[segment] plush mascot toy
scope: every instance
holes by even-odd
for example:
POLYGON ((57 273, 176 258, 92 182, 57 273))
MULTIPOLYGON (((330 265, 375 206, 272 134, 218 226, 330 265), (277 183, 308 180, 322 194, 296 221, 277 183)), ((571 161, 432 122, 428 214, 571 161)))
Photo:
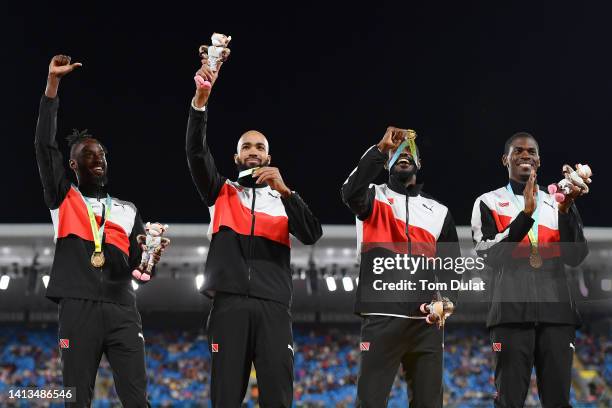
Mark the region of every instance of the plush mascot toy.
POLYGON ((427 315, 425 319, 428 324, 432 324, 436 323, 438 326, 438 328, 443 328, 446 320, 449 316, 453 314, 454 310, 454 305, 452 301, 445 297, 435 299, 429 304, 423 303, 420 307, 421 312, 427 315))
MULTIPOLYGON (((207 64, 213 72, 217 71, 219 62, 225 62, 228 58, 230 54, 230 50, 227 46, 231 40, 231 36, 227 36, 219 33, 213 33, 211 39, 212 45, 209 46, 205 45, 200 46, 199 50, 199 54, 202 59, 207 60, 207 64)), ((211 83, 197 74, 194 79, 198 87, 203 88, 211 88, 211 83)))
POLYGON ((592 171, 588 165, 576 164, 576 169, 575 170, 569 165, 565 164, 563 167, 563 173, 565 178, 556 184, 550 184, 548 187, 548 192, 555 197, 556 202, 563 202, 567 194, 571 192, 573 186, 579 187, 581 190, 581 195, 589 193, 589 188, 587 184, 591 183, 592 171))
POLYGON ((159 254, 170 244, 170 240, 162 236, 168 228, 168 225, 163 225, 159 223, 152 223, 148 222, 145 226, 146 235, 141 234, 137 236, 137 242, 142 246, 142 256, 140 265, 135 269, 133 270, 132 275, 135 279, 142 281, 149 281, 151 278, 151 272, 155 264, 154 254, 159 254))

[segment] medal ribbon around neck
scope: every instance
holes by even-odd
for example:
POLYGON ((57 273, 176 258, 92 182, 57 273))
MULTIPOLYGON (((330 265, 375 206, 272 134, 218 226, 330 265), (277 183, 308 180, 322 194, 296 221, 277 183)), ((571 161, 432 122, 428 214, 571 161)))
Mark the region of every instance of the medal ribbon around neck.
MULTIPOLYGON (((528 233, 528 235, 531 245, 533 251, 534 249, 537 253, 538 237, 539 214, 541 206, 541 198, 542 194, 538 190, 536 197, 536 208, 532 216, 534 222, 531 228, 528 233)), ((519 211, 524 211, 524 204, 522 208, 512 189, 510 182, 506 187, 506 188, 510 195, 513 203, 519 211)))
POLYGON ((103 224, 99 228, 96 221, 95 214, 91 206, 80 191, 77 189, 82 199, 86 206, 87 210, 94 241, 95 248, 94 253, 102 253, 102 241, 105 225, 110 215, 112 207, 112 201, 110 195, 107 194, 106 201, 106 206, 103 224))

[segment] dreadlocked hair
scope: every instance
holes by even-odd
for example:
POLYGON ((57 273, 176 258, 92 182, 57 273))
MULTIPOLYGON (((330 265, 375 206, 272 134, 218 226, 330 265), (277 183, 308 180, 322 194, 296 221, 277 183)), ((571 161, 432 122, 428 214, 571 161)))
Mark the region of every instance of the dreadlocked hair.
POLYGON ((88 129, 80 130, 74 128, 72 133, 67 136, 66 139, 70 147, 71 147, 77 144, 81 141, 89 138, 93 138, 93 136, 92 135, 88 133, 88 129))
POLYGON ((105 146, 97 139, 93 135, 88 132, 88 129, 79 130, 74 128, 71 134, 67 135, 66 139, 70 148, 71 156, 72 156, 73 151, 77 145, 78 145, 83 141, 89 139, 94 139, 102 148, 106 155, 107 154, 107 150, 105 146))

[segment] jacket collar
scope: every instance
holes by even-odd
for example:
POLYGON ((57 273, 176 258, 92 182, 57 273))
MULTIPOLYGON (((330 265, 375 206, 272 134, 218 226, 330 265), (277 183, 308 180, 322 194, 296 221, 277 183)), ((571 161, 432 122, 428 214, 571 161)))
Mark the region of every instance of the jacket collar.
POLYGON ((387 184, 390 189, 395 192, 403 195, 414 196, 418 196, 421 192, 424 183, 419 183, 411 185, 406 188, 403 183, 402 183, 394 176, 390 174, 387 184))
POLYGON ((250 175, 248 175, 237 180, 238 184, 239 184, 243 187, 248 188, 263 188, 269 186, 265 183, 261 184, 256 184, 255 181, 257 180, 250 175))
POLYGON ((102 186, 82 186, 74 185, 81 193, 84 197, 103 199, 107 197, 108 191, 106 185, 102 186))
MULTIPOLYGON (((515 195, 523 195, 523 193, 526 183, 522 182, 514 181, 516 180, 509 179, 509 182, 511 186, 512 190, 515 195)), ((538 185, 538 190, 540 190, 544 191, 543 187, 538 185)))

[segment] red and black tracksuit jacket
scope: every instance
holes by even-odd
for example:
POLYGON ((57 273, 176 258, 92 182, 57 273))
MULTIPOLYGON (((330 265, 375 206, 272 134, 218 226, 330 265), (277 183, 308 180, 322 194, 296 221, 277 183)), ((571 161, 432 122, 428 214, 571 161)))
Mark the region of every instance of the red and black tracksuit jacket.
POLYGON ((208 236, 211 241, 205 268, 205 280, 201 292, 212 296, 216 291, 271 300, 290 306, 293 290, 290 263, 290 233, 308 246, 314 244, 322 235, 321 225, 298 194, 294 192, 287 198, 282 198, 280 194, 266 185, 255 185, 252 176, 245 177, 236 183, 219 174, 206 141, 207 111, 198 111, 190 107, 186 138, 186 152, 191 175, 202 199, 209 208, 211 220, 209 225, 208 236))
POLYGON ((422 279, 432 282, 441 282, 447 284, 448 291, 425 291, 419 290, 406 293, 405 301, 392 302, 382 298, 378 302, 371 299, 366 301, 362 293, 366 284, 369 288, 374 277, 370 260, 374 257, 392 257, 399 252, 414 256, 423 255, 427 257, 456 258, 460 256, 460 249, 455 224, 448 208, 422 191, 422 185, 418 184, 407 188, 393 176, 389 177, 388 183, 379 185, 371 184, 383 169, 388 158, 386 154, 380 152, 376 146, 372 146, 362 157, 341 188, 341 194, 343 201, 356 216, 357 238, 357 250, 361 254, 360 273, 355 309, 355 313, 380 313, 410 316, 422 316, 419 307, 421 303, 430 301, 437 295, 445 296, 456 302, 457 291, 451 291, 451 280, 461 278, 452 270, 418 271, 412 275, 401 273, 396 275, 417 282, 422 279))
MULTIPOLYGON (((528 233, 535 220, 518 208, 506 187, 502 187, 479 196, 475 201, 472 214, 472 233, 476 251, 492 269, 492 276, 487 285, 491 298, 491 302, 487 322, 488 328, 500 324, 532 322, 536 323, 579 324, 580 318, 573 300, 566 275, 565 265, 578 266, 589 253, 583 230, 583 225, 576 206, 572 205, 567 214, 559 212, 557 202, 545 191, 541 190, 537 193, 543 197, 539 204, 538 239, 539 252, 544 260, 541 268, 530 267, 528 260, 530 248, 528 233)), ((510 181, 514 195, 521 195, 526 184, 510 181)))
MULTIPOLYGON (((59 97, 51 98, 43 96, 41 100, 35 138, 35 150, 46 203, 51 212, 56 248, 46 296, 57 303, 62 298, 77 298, 131 305, 135 305, 135 294, 131 284, 132 279, 131 270, 140 263, 141 249, 136 240, 136 235, 145 233, 139 212, 132 203, 112 198, 112 209, 104 230, 103 245, 105 264, 100 268, 96 268, 91 265, 90 259, 94 249, 94 243, 86 206, 79 193, 66 176, 63 157, 55 139, 57 128, 57 113, 59 105, 59 97)), ((94 211, 99 225, 102 220, 103 208, 106 203, 106 191, 101 189, 97 197, 85 197, 94 211)))

